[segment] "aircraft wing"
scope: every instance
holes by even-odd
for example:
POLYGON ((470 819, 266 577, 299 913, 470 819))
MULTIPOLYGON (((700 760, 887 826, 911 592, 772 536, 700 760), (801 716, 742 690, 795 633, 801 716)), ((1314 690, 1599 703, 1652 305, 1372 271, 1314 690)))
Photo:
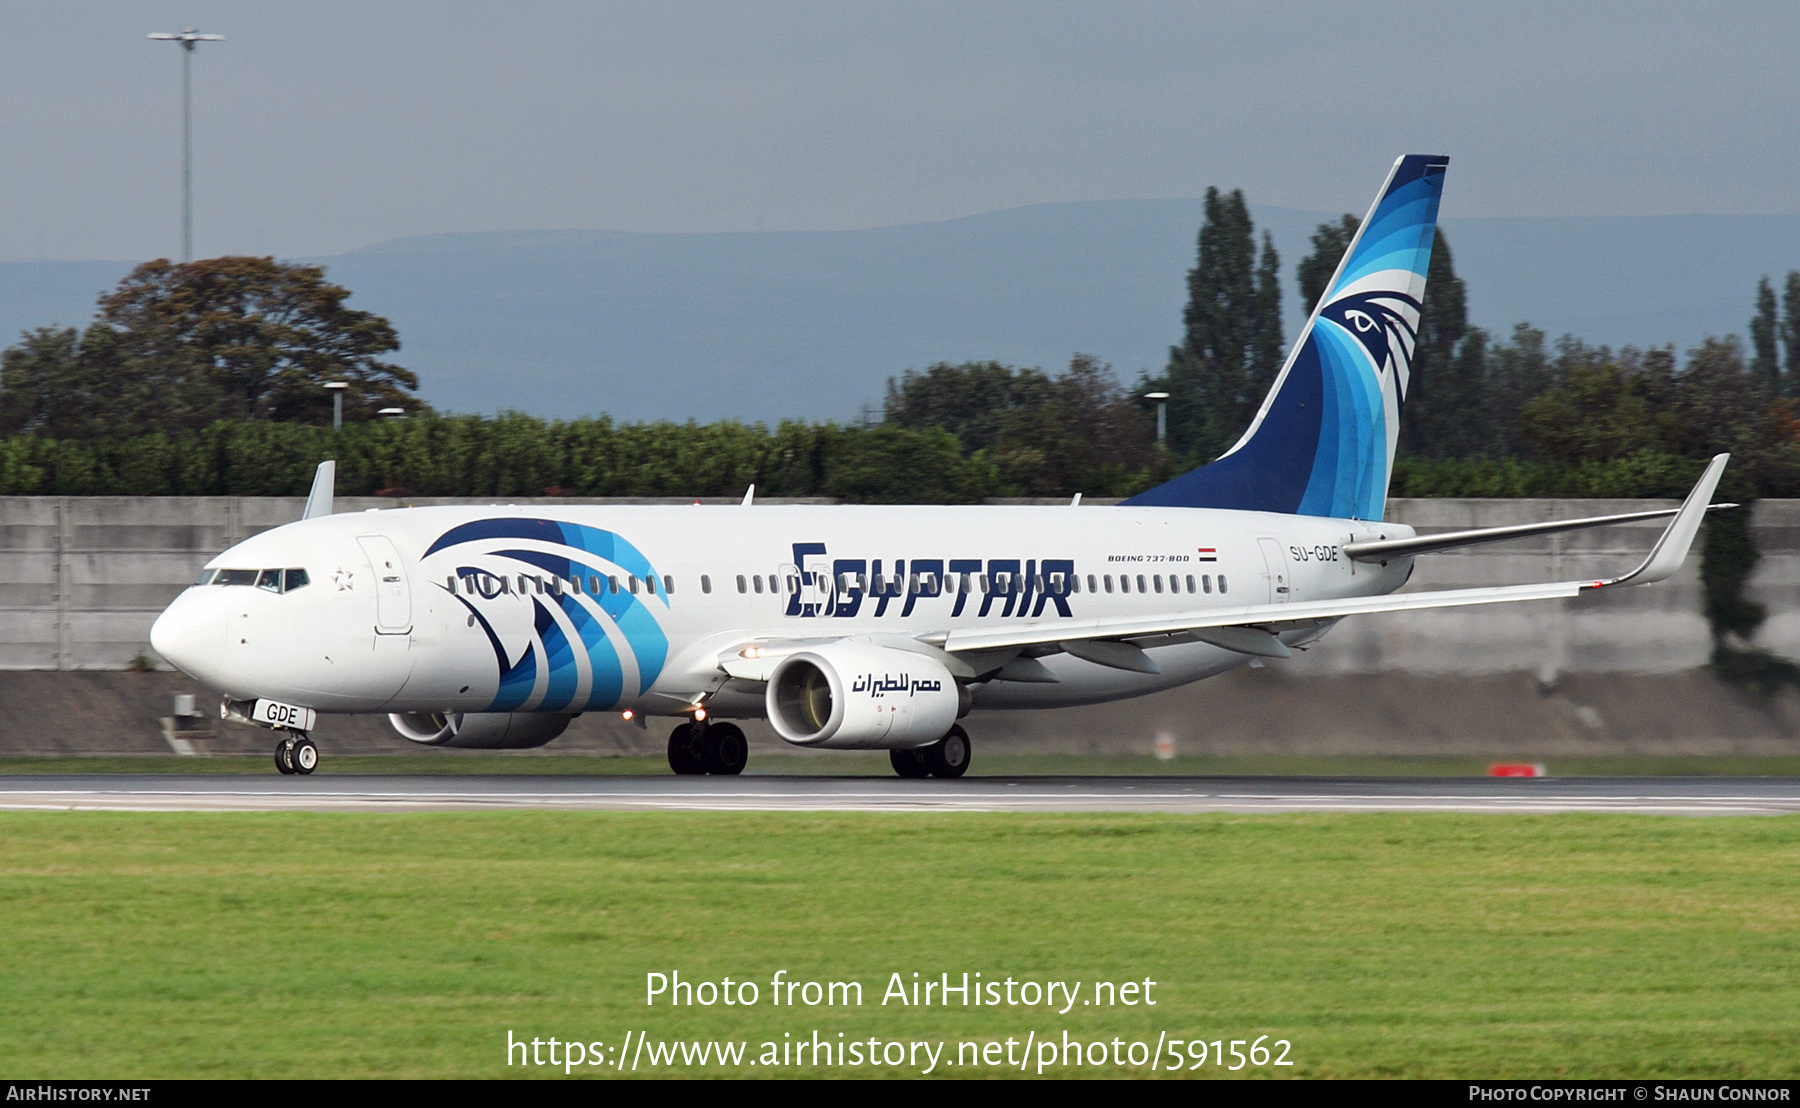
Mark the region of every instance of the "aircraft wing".
POLYGON ((1044 621, 1001 630, 954 631, 924 640, 952 654, 1056 644, 1182 636, 1254 654, 1285 656, 1287 648, 1274 638, 1273 631, 1354 615, 1570 597, 1598 588, 1647 584, 1667 578, 1683 565, 1730 455, 1715 456, 1645 560, 1629 573, 1609 579, 1431 591, 1304 602, 1198 609, 1189 612, 1080 621, 1044 621))

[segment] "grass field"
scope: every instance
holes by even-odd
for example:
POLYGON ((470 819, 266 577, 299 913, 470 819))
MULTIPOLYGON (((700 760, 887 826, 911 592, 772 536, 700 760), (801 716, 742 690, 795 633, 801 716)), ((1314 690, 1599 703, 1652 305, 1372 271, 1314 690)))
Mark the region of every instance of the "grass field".
MULTIPOLYGON (((16 1078, 247 1076, 508 1076, 506 1035, 617 1043, 625 1036, 779 1043, 809 1036, 942 1041, 951 1044, 1068 1035, 1079 1041, 1289 1039, 1294 1067, 1243 1070, 1271 1076, 1800 1076, 1800 819, 1400 814, 1229 816, 502 813, 409 815, 20 813, 0 815, 0 1071, 16 1078), (889 973, 1156 983, 1153 1006, 882 1007, 889 973), (646 1007, 645 974, 677 971, 691 980, 755 980, 763 995, 755 1007, 646 1007), (861 1007, 773 1007, 767 983, 778 969, 794 980, 860 981, 861 1007)), ((645 1067, 638 1074, 916 1074, 912 1063, 885 1068, 645 1067)), ((1130 1064, 1047 1070, 1047 1074, 1150 1073, 1130 1064)), ((939 1063, 937 1076, 1017 1073, 939 1063)))

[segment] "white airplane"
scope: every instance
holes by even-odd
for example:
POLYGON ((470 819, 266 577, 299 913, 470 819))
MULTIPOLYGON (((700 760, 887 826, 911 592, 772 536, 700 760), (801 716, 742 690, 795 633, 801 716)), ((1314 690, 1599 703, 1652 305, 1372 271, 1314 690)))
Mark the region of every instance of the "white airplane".
POLYGON ((312 773, 319 753, 308 737, 319 713, 387 713, 400 736, 423 745, 495 749, 540 747, 587 710, 674 718, 668 756, 676 774, 740 773, 748 747, 733 719, 767 718, 784 741, 807 748, 886 749, 901 777, 959 777, 970 764, 970 739, 957 721, 974 709, 1032 709, 1118 700, 1170 688, 1311 645, 1346 615, 1557 598, 1668 578, 1683 562, 1728 459, 1716 456, 1680 509, 1423 536, 1382 518, 1447 159, 1409 155, 1398 159, 1250 428, 1222 458, 1113 507, 769 506, 698 507, 431 507, 332 515, 332 462, 321 464, 303 520, 247 539, 218 556, 154 623, 152 645, 163 657, 221 697, 221 715, 278 731, 276 764, 283 773, 312 773), (1641 566, 1612 579, 1396 594, 1420 553, 1664 515, 1675 517, 1641 566))

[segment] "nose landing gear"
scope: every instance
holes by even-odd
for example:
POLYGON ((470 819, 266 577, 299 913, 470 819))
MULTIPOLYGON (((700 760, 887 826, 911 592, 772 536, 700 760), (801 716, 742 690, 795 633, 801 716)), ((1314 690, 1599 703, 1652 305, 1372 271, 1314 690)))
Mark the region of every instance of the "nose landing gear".
POLYGON ((316 745, 304 734, 284 737, 278 742, 274 754, 276 768, 284 775, 310 775, 318 767, 319 755, 316 745))

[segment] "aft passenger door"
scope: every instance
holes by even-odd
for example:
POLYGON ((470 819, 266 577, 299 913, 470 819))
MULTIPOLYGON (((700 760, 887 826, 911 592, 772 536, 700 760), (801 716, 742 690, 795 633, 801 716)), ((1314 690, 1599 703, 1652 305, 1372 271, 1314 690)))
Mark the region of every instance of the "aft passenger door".
POLYGON ((1291 597, 1290 576, 1286 552, 1280 542, 1271 537, 1262 537, 1258 541, 1269 586, 1268 603, 1287 603, 1291 597))

